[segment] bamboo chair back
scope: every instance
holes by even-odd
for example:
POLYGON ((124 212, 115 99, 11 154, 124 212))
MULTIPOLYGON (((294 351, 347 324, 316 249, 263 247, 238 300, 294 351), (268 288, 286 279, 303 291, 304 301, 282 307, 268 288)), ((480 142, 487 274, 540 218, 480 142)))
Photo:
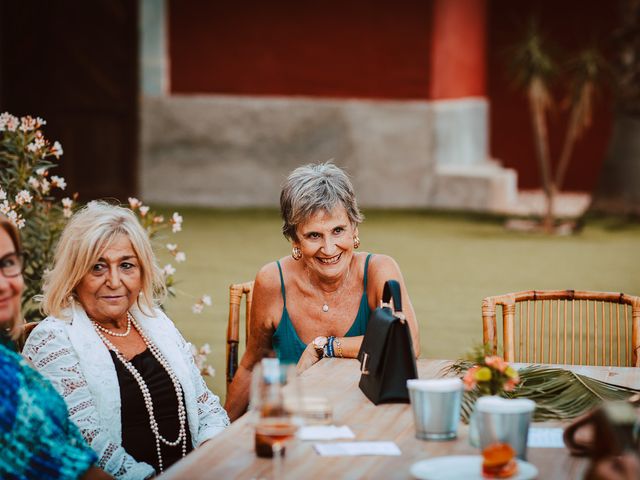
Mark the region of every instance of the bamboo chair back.
POLYGON ((240 338, 241 308, 242 298, 245 297, 245 346, 250 334, 250 317, 253 288, 254 281, 230 285, 230 292, 229 313, 227 333, 226 381, 227 389, 233 378, 238 368, 239 344, 240 338))
POLYGON ((640 297, 619 293, 560 290, 556 291, 526 291, 485 298, 482 303, 483 331, 483 342, 490 345, 494 354, 498 353, 498 336, 502 334, 502 349, 505 360, 511 362, 614 366, 640 366, 640 297), (496 308, 499 304, 502 308, 502 326, 496 323, 496 308))

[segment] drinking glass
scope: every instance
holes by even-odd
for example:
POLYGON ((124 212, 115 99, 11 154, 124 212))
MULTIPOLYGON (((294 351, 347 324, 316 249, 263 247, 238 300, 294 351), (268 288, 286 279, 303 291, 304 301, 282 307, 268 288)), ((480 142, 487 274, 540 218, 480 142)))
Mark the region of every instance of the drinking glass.
POLYGON ((274 459, 274 478, 282 478, 282 463, 285 452, 285 446, 295 435, 302 422, 300 414, 300 386, 296 376, 295 366, 290 364, 281 364, 277 358, 267 358, 255 367, 252 377, 250 409, 255 427, 255 449, 258 456, 274 459))

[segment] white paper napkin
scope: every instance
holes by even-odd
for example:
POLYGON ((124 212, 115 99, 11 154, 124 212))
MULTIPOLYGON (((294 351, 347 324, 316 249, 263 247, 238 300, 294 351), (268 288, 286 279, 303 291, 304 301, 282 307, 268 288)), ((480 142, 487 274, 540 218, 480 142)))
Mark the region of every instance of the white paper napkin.
POLYGON ((324 425, 311 425, 300 428, 297 434, 298 438, 305 441, 312 440, 324 440, 347 439, 351 439, 355 438, 353 431, 348 426, 324 425))
POLYGON ((314 448, 319 455, 324 456, 356 456, 368 455, 397 456, 401 455, 400 449, 394 442, 386 441, 380 441, 366 442, 349 442, 327 443, 320 443, 314 444, 314 448))
POLYGON ((564 448, 565 446, 563 440, 563 432, 562 428, 532 427, 529 430, 527 446, 534 448, 564 448))

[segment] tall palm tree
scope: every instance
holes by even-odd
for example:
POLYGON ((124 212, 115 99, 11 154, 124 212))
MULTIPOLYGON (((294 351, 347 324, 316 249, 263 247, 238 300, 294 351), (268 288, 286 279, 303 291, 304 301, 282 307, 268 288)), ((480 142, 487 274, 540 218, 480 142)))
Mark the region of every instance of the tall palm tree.
POLYGON ((631 215, 640 218, 640 0, 620 0, 620 26, 614 34, 615 56, 613 68, 615 103, 613 131, 603 168, 593 199, 590 210, 595 212, 631 215))

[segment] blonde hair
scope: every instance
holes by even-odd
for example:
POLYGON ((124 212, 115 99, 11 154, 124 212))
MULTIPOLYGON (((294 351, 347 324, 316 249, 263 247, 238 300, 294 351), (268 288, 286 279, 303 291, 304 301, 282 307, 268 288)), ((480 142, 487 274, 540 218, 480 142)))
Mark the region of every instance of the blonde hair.
POLYGON ((151 314, 154 307, 160 304, 166 296, 166 288, 162 272, 158 266, 148 235, 134 214, 130 209, 110 204, 103 201, 92 201, 74 214, 63 231, 56 248, 53 268, 45 274, 41 309, 44 314, 60 318, 62 310, 70 306, 74 289, 82 279, 90 270, 104 251, 118 235, 123 234, 129 238, 140 263, 141 269, 141 295, 137 300, 139 308, 147 315, 151 314))
MULTIPOLYGON (((6 217, 0 213, 0 229, 4 230, 9 236, 13 244, 16 253, 22 253, 22 248, 21 241, 17 227, 6 217)), ((24 321, 21 316, 21 309, 20 305, 14 317, 10 321, 8 330, 12 339, 14 340, 18 339, 21 334, 24 321)))

